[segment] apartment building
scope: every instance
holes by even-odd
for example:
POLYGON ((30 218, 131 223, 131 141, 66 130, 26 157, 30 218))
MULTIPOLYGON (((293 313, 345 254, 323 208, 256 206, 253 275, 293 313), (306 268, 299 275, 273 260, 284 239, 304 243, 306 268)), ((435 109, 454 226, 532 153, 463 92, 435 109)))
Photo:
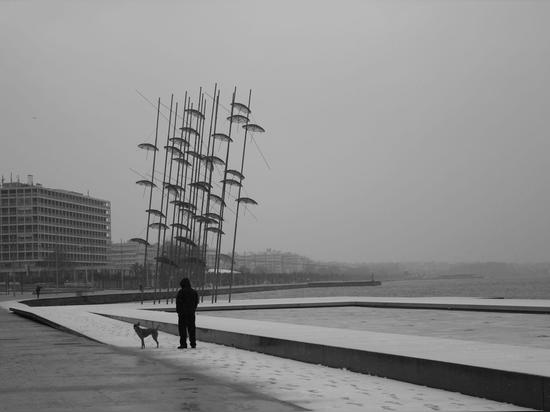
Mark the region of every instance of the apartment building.
POLYGON ((294 273, 306 271, 312 267, 313 261, 306 257, 294 253, 277 251, 277 250, 268 249, 264 252, 256 252, 239 254, 235 256, 235 268, 246 268, 251 271, 255 271, 267 273, 294 273))
MULTIPOLYGON (((137 264, 143 266, 145 259, 145 246, 135 242, 128 241, 122 242, 114 242, 110 244, 108 258, 110 271, 118 272, 122 271, 126 274, 130 274, 133 266, 137 264)), ((155 259, 157 251, 156 243, 147 248, 147 264, 149 272, 153 270, 156 262, 155 259)))
POLYGON ((99 270, 107 265, 109 247, 111 240, 111 227, 110 202, 72 191, 48 188, 33 182, 33 178, 29 175, 26 183, 12 182, 0 184, 0 273, 17 274, 22 272, 39 271, 53 262, 75 271, 99 270))

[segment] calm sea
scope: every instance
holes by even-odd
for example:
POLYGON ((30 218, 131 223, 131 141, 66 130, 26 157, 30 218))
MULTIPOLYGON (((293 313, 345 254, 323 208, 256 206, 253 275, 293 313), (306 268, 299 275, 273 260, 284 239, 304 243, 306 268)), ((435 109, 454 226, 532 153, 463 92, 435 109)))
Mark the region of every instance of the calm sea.
POLYGON ((546 299, 550 299, 550 275, 524 275, 516 277, 508 276, 483 276, 467 278, 445 278, 404 280, 382 281, 382 285, 373 287, 348 287, 300 289, 239 294, 238 299, 257 298, 312 297, 337 295, 342 296, 418 297, 425 296, 459 296, 493 298, 546 299))

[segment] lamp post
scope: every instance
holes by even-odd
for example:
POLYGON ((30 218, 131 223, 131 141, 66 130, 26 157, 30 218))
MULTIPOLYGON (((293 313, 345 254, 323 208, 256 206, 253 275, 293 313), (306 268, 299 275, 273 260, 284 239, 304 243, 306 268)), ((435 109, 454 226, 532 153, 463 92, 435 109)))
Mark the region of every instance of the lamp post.
POLYGON ((54 249, 55 257, 55 265, 56 283, 56 288, 58 292, 59 290, 59 279, 58 260, 58 250, 56 249, 54 249))
POLYGON ((121 238, 120 240, 120 262, 121 280, 121 290, 125 289, 124 288, 124 277, 123 258, 123 242, 121 238))

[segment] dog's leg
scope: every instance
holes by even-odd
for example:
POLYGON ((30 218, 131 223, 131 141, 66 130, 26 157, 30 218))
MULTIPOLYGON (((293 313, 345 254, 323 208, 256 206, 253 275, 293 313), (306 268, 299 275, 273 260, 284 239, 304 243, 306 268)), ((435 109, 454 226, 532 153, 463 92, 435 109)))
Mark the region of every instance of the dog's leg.
POLYGON ((152 331, 152 337, 156 343, 157 344, 157 348, 159 347, 158 336, 158 329, 152 331))

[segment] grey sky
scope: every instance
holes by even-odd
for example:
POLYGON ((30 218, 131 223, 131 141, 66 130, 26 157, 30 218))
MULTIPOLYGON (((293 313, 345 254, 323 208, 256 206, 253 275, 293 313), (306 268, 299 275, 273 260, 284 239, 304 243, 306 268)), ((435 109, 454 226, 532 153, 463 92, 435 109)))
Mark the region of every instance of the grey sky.
POLYGON ((255 146, 251 145, 245 168, 247 193, 261 204, 241 219, 237 251, 256 251, 271 248, 300 253, 320 260, 377 261, 466 260, 547 261, 550 244, 550 81, 550 3, 545 1, 239 1, 0 1, 0 174, 31 175, 42 185, 82 192, 112 201, 112 233, 114 242, 144 233, 146 198, 134 182, 140 178, 131 169, 148 174, 149 162, 136 145, 151 138, 155 124, 155 110, 136 93, 136 89, 154 101, 159 97, 168 105, 171 92, 181 101, 186 89, 195 94, 202 85, 210 95, 217 81, 227 106, 234 85, 244 102, 251 87, 253 116, 268 132, 255 138, 271 168, 267 167, 255 146))

